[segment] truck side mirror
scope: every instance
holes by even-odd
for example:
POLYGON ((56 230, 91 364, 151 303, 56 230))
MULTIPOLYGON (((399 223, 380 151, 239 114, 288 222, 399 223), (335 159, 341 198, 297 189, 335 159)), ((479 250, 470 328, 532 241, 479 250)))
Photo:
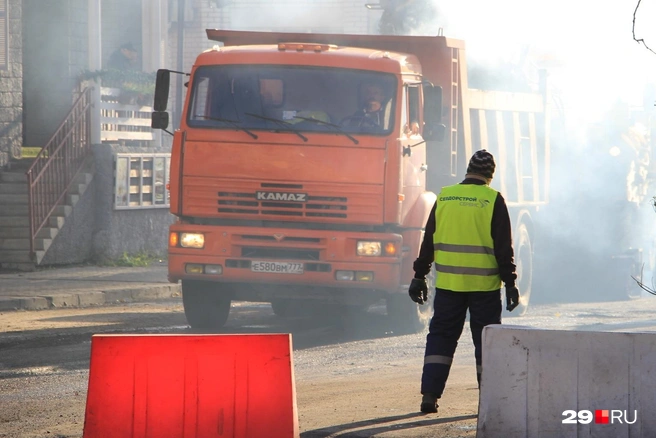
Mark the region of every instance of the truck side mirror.
POLYGON ((156 81, 155 88, 154 103, 153 107, 154 111, 159 112, 166 111, 169 93, 170 83, 170 70, 164 69, 158 69, 156 76, 156 81))
POLYGON ((423 139, 430 141, 442 141, 444 138, 446 130, 446 126, 441 123, 442 115, 442 87, 433 85, 428 83, 423 83, 424 109, 424 120, 423 139))
POLYGON ((151 129, 157 129, 166 130, 169 124, 169 116, 168 112, 162 111, 154 111, 151 116, 151 129))

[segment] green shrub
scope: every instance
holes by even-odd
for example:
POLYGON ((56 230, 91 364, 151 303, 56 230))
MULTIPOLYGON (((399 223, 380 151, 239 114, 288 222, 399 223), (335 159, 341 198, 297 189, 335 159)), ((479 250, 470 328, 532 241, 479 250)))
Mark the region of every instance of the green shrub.
POLYGON ((21 150, 21 154, 22 158, 35 158, 41 150, 41 148, 37 147, 22 147, 21 150))
POLYGON ((144 253, 129 254, 125 251, 122 256, 114 260, 109 261, 107 264, 109 266, 124 267, 146 267, 151 265, 155 261, 160 259, 152 254, 144 253))
POLYGON ((96 80, 100 78, 102 81, 102 85, 106 87, 117 88, 127 92, 149 96, 153 96, 155 89, 156 73, 148 73, 136 70, 128 70, 105 69, 93 71, 86 70, 81 73, 79 78, 81 81, 86 80, 96 80))

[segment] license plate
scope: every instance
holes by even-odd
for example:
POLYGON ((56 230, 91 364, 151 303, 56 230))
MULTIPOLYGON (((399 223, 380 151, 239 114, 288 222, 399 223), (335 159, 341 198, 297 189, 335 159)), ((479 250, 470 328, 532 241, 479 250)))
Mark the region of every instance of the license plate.
POLYGON ((276 273, 285 274, 303 274, 304 267, 302 263, 282 262, 256 261, 251 262, 251 270, 254 272, 276 273))

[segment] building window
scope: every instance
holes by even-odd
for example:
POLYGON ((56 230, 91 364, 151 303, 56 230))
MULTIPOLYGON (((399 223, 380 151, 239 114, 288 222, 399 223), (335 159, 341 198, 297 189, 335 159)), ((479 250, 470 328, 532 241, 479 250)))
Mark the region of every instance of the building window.
POLYGON ((8 18, 8 0, 0 0, 0 70, 8 70, 8 31, 9 27, 8 18))
POLYGON ((116 154, 115 170, 114 209, 168 208, 170 204, 169 192, 166 187, 169 178, 170 154, 164 153, 154 154, 116 154))

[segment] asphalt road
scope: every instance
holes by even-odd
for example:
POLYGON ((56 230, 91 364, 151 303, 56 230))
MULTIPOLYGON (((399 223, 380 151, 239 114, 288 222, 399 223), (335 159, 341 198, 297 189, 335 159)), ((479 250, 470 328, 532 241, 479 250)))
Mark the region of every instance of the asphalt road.
MULTIPOLYGON (((461 338, 445 398, 448 403, 435 418, 417 414, 417 394, 425 334, 398 336, 390 329, 380 307, 349 320, 337 319, 329 315, 319 318, 284 320, 274 315, 266 303, 236 303, 223 333, 292 333, 293 353, 301 437, 407 437, 438 436, 451 438, 475 436, 477 400, 473 362, 473 349, 467 327, 461 338)), ((195 333, 187 326, 179 298, 149 303, 135 303, 113 306, 6 313, 0 315, 0 437, 81 437, 83 430, 91 335, 98 333, 195 333)), ((524 317, 507 317, 503 323, 551 329, 608 331, 656 331, 656 297, 649 297, 623 302, 533 306, 524 317)))

